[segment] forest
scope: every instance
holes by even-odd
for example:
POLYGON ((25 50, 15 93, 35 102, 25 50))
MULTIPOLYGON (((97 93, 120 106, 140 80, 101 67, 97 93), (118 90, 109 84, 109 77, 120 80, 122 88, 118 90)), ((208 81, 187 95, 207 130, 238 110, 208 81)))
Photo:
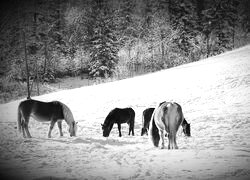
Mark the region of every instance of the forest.
POLYGON ((161 70, 196 61, 225 52, 245 45, 250 42, 250 0, 244 0, 29 0, 10 0, 6 2, 1 1, 0 12, 0 92, 8 92, 15 89, 22 89, 24 82, 28 80, 37 83, 53 82, 58 78, 69 76, 78 76, 92 78, 110 78, 119 79, 161 70))

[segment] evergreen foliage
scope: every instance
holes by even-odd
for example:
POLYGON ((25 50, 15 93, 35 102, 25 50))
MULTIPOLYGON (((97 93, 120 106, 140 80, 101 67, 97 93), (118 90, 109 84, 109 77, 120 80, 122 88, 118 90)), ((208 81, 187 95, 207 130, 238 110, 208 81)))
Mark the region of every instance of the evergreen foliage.
POLYGON ((93 77, 110 77, 125 71, 148 72, 176 66, 185 63, 199 60, 203 58, 222 53, 249 42, 250 22, 249 0, 215 0, 211 1, 205 0, 134 0, 54 0, 38 0, 26 1, 12 0, 6 3, 1 1, 0 12, 0 75, 12 80, 22 81, 26 80, 25 70, 23 40, 22 32, 25 31, 30 74, 33 79, 41 82, 52 81, 57 77, 78 75, 82 73, 87 73, 93 77))

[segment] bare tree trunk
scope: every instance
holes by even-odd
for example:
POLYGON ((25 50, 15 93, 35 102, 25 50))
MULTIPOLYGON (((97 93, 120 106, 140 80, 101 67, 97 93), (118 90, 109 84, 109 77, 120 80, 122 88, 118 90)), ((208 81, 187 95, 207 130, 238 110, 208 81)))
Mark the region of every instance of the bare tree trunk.
POLYGON ((39 77, 38 68, 38 64, 36 59, 36 81, 37 91, 37 95, 40 95, 39 82, 40 78, 39 77))
POLYGON ((23 29, 23 41, 24 51, 25 59, 26 69, 26 73, 27 87, 27 92, 28 94, 27 99, 30 99, 30 91, 29 76, 29 70, 27 56, 26 41, 25 32, 23 29))
POLYGON ((232 41, 232 49, 236 48, 235 47, 235 21, 233 25, 232 39, 233 43, 232 41))
POLYGON ((209 40, 209 33, 206 34, 206 38, 207 52, 207 59, 210 55, 210 51, 209 40))
POLYGON ((164 62, 165 50, 163 39, 162 37, 162 39, 161 42, 162 40, 161 45, 161 52, 162 58, 162 62, 164 62))
POLYGON ((47 44, 47 40, 44 41, 45 49, 43 50, 45 50, 44 54, 45 52, 44 56, 45 54, 44 65, 43 76, 45 76, 47 71, 47 67, 48 55, 47 44))
MULTIPOLYGON (((33 36, 34 36, 36 41, 38 40, 37 37, 37 14, 38 16, 37 9, 37 1, 35 0, 33 0, 34 9, 33 20, 33 36)), ((40 95, 39 84, 39 79, 38 68, 38 64, 37 60, 38 61, 36 57, 35 61, 36 77, 34 80, 36 81, 37 95, 40 95)))

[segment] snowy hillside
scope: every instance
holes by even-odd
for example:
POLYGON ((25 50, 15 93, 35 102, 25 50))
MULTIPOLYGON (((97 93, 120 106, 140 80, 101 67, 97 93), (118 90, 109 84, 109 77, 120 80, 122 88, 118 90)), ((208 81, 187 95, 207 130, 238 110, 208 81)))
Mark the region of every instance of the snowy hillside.
POLYGON ((49 124, 31 120, 30 125, 31 139, 25 139, 15 130, 18 101, 0 105, 0 177, 8 175, 10 178, 43 179, 162 179, 249 179, 250 175, 250 45, 240 49, 194 63, 147 75, 120 81, 93 86, 61 91, 38 97, 34 97, 34 99, 46 101, 58 100, 68 105, 72 111, 79 125, 77 137, 71 138, 67 132, 67 124, 63 124, 64 137, 60 138, 58 128, 54 127, 51 140, 47 138, 49 124), (186 138, 180 130, 177 138, 178 150, 171 150, 154 148, 146 136, 140 137, 142 111, 146 108, 165 100, 178 102, 182 106, 185 118, 191 123, 191 138, 186 138), (118 137, 117 125, 114 125, 109 138, 102 137, 101 124, 109 111, 116 107, 131 107, 136 111, 135 128, 135 137, 128 136, 128 124, 122 124, 122 138, 118 137))

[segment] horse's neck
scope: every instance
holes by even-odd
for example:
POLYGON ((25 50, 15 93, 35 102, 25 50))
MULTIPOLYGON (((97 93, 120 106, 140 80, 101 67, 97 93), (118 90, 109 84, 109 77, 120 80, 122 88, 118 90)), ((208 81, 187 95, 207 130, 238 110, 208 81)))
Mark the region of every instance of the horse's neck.
POLYGON ((75 121, 69 121, 68 119, 66 120, 65 118, 65 122, 69 125, 67 126, 71 126, 74 122, 75 121))
POLYGON ((187 125, 187 120, 186 122, 185 117, 182 122, 182 126, 187 125))

